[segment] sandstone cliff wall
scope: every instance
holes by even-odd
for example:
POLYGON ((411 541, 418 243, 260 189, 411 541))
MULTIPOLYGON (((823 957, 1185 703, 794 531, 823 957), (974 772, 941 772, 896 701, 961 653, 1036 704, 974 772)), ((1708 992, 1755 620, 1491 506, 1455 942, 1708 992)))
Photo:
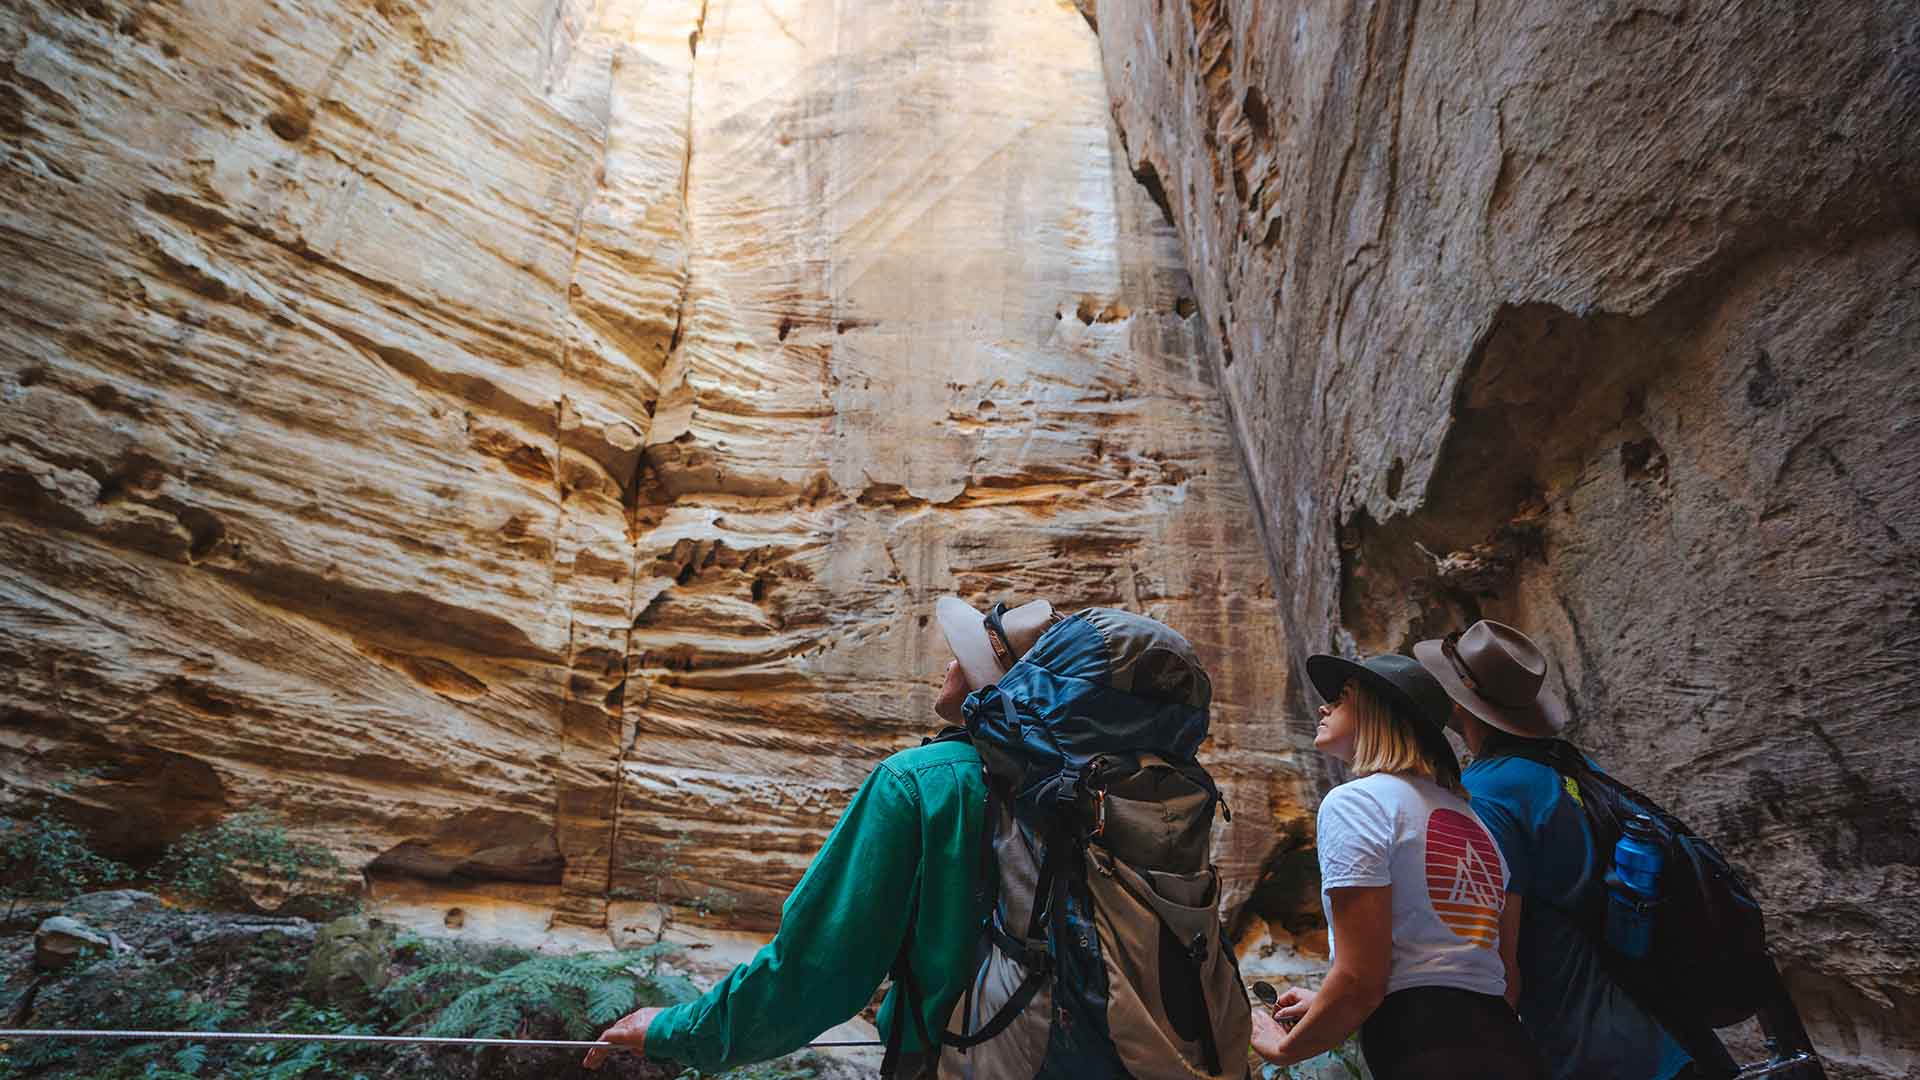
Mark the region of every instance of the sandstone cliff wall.
POLYGON ((1920 1054, 1920 812, 1913 798, 1920 760, 1912 738, 1920 616, 1920 24, 1910 4, 1441 3, 1394 0, 1294 3, 1102 3, 1096 12, 1111 95, 1134 172, 1179 227, 1227 404, 1247 459, 1281 606, 1289 619, 1294 725, 1309 723, 1300 661, 1310 650, 1394 650, 1484 615, 1530 628, 1552 649, 1582 744, 1721 842, 1759 887, 1778 951, 1839 1075, 1906 1076, 1920 1054))
MULTIPOLYGON (((1069 4, 542 2, 96 2, 10 4, 0 21, 0 753, 0 775, 15 806, 75 767, 101 767, 67 802, 116 854, 139 858, 182 830, 243 806, 272 809, 374 880, 375 895, 477 933, 609 928, 609 897, 649 892, 646 866, 678 861, 674 892, 731 894, 725 925, 761 932, 872 761, 926 732, 945 647, 925 616, 938 593, 1124 605, 1162 617, 1191 636, 1214 672, 1219 706, 1209 755, 1237 812, 1219 847, 1236 898, 1304 832, 1304 772, 1279 723, 1285 643, 1174 232, 1124 166, 1092 30, 1069 4)), ((611 932, 635 931, 646 905, 615 902, 611 932)))

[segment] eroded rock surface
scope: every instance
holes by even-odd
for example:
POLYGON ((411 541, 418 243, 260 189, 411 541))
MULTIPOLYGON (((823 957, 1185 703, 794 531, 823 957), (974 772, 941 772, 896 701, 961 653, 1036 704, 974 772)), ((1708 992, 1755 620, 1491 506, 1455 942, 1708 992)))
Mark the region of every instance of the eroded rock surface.
MULTIPOLYGON (((1295 669, 1315 649, 1392 650, 1484 615, 1529 628, 1550 646, 1577 717, 1574 738, 1722 843, 1764 897, 1777 949, 1836 1076, 1905 1076, 1920 1054, 1920 816, 1911 797, 1920 769, 1910 728, 1920 653, 1920 197, 1920 28, 1910 4, 1766 5, 1727 10, 1688 3, 1192 3, 1099 5, 1098 33, 1131 168, 1179 227, 1234 426, 1249 461, 1295 669)), ((1307 683, 1294 679, 1293 724, 1308 724, 1307 683)))
POLYGON ((912 4, 546 2, 17 3, 0 23, 0 542, 0 772, 10 798, 38 797, 72 769, 99 766, 66 800, 112 853, 138 860, 178 833, 243 807, 269 808, 373 879, 376 894, 462 934, 564 927, 605 937, 609 896, 641 909, 666 866, 674 898, 722 897, 709 921, 761 932, 871 762, 925 733, 944 647, 926 616, 938 593, 1118 604, 1160 616, 1192 637, 1212 670, 1219 704, 1209 758, 1237 813, 1218 850, 1236 898, 1303 833, 1305 792, 1295 746, 1277 728, 1287 649, 1174 233, 1127 171, 1110 113, 1094 30, 1072 4, 1042 3, 931 11, 912 4))

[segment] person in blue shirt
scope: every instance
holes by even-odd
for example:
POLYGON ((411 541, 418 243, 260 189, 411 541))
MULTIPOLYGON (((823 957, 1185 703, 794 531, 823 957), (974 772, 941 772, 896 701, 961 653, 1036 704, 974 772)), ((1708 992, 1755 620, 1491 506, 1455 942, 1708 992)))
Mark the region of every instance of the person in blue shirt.
POLYGON ((1606 973, 1599 950, 1568 914, 1590 890, 1602 888, 1609 854, 1598 850, 1575 782, 1545 765, 1501 750, 1519 740, 1555 737, 1567 724, 1566 707, 1546 687, 1547 658, 1529 637, 1508 626, 1484 620, 1441 640, 1417 642, 1413 656, 1441 683, 1454 703, 1449 724, 1474 755, 1462 778, 1475 812, 1493 835, 1509 866, 1509 908, 1518 907, 1520 924, 1516 1008, 1556 1080, 1673 1080, 1701 1075, 1680 1045, 1606 973))

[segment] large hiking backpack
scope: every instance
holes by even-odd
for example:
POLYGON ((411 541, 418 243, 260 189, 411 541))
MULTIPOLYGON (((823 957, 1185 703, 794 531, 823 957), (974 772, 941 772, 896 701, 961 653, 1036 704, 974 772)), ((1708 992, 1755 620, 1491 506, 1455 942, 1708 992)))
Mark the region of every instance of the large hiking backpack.
MULTIPOLYGON (((1569 914, 1597 948, 1609 973, 1684 1045, 1711 1036, 1711 1030, 1750 1019, 1763 1004, 1773 980, 1761 910, 1749 890, 1715 847, 1648 797, 1594 767, 1580 751, 1562 739, 1503 740, 1489 753, 1521 757, 1545 765, 1569 780, 1591 827, 1599 866, 1569 914), (1664 856, 1651 946, 1642 958, 1629 958, 1606 945, 1605 921, 1608 898, 1603 877, 1625 818, 1640 813, 1653 821, 1664 856)), ((1686 1045, 1699 1058, 1705 1051, 1686 1045)))
MULTIPOLYGON (((976 975, 937 1038, 938 1076, 984 1080, 1027 1078, 1245 1078, 1251 1015, 1234 956, 1219 924, 1219 881, 1209 859, 1211 823, 1222 803, 1212 778, 1193 758, 1207 732, 1211 685, 1184 638, 1157 621, 1115 610, 1091 608, 1053 625, 999 682, 972 695, 965 704, 966 730, 985 763, 989 791, 987 825, 999 894, 983 924, 976 975)), ((918 1017, 918 989, 904 965, 894 972, 918 1017)))

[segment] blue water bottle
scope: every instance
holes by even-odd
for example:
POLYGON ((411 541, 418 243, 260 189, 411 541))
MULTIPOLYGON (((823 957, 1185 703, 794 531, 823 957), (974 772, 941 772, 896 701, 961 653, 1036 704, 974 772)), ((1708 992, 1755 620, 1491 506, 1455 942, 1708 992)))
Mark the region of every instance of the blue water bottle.
POLYGON ((1624 956, 1637 959, 1645 956, 1651 946, 1655 908, 1659 898, 1658 879, 1664 861, 1655 823, 1648 816, 1636 814, 1623 820, 1621 834, 1613 853, 1613 871, 1606 876, 1609 900, 1606 924, 1606 938, 1609 945, 1624 956))

